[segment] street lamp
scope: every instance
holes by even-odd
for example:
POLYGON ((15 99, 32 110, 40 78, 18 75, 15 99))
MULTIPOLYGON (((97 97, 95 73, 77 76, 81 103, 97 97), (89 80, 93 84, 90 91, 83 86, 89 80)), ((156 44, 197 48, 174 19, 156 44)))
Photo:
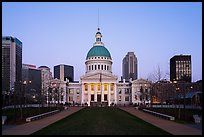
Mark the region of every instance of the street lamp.
POLYGON ((27 85, 32 83, 32 81, 30 79, 27 83, 26 79, 24 82, 23 80, 23 87, 24 101, 24 107, 26 107, 27 103, 26 96, 27 98, 27 93, 25 89, 26 89, 27 85))
POLYGON ((23 81, 23 92, 24 104, 24 108, 26 105, 26 98, 25 93, 26 95, 25 91, 25 87, 27 83, 27 81, 23 81))

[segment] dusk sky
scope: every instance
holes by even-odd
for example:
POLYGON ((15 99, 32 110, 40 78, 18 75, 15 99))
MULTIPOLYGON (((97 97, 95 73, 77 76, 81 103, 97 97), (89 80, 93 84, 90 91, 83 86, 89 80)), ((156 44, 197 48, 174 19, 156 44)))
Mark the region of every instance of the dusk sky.
POLYGON ((176 55, 191 55, 192 63, 192 81, 196 81, 202 79, 202 2, 165 2, 163 3, 153 2, 79 2, 18 2, 2 2, 2 36, 12 36, 18 38, 23 44, 23 63, 36 65, 37 67, 46 65, 53 71, 54 65, 65 64, 74 66, 74 78, 77 82, 81 76, 85 74, 85 63, 86 55, 93 45, 95 41, 95 36, 98 26, 98 8, 99 10, 99 25, 102 35, 102 41, 111 54, 113 63, 112 68, 112 73, 120 78, 122 74, 122 60, 128 52, 134 52, 138 60, 138 78, 148 78, 150 74, 154 72, 159 64, 164 75, 170 72, 170 58, 176 55))

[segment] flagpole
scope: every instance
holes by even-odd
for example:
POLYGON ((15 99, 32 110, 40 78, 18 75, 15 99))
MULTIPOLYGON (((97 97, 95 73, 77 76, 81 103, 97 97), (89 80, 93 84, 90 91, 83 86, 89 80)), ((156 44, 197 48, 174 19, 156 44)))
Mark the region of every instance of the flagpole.
POLYGON ((101 72, 100 73, 100 82, 101 86, 100 84, 101 88, 101 108, 102 106, 102 83, 101 72))

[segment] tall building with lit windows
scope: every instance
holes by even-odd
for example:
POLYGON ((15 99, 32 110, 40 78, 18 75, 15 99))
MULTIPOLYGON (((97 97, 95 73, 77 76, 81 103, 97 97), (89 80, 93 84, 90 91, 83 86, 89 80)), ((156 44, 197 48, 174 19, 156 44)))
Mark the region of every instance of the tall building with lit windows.
POLYGON ((173 81, 180 81, 191 82, 192 71, 191 62, 191 55, 176 55, 170 59, 170 80, 173 81))
POLYGON ((15 87, 16 92, 20 92, 20 88, 21 84, 20 85, 22 78, 22 42, 18 39, 14 37, 8 36, 3 36, 2 39, 2 92, 13 92, 15 87))

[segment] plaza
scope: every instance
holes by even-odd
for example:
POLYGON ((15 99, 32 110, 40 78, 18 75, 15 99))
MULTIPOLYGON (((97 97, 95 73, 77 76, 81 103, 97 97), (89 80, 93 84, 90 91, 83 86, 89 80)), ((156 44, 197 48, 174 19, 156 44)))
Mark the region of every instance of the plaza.
MULTIPOLYGON (((56 132, 62 128, 62 129, 66 129, 66 124, 67 124, 72 128, 70 129, 76 128, 77 132, 73 132, 68 129, 66 133, 63 134, 84 134, 82 133, 91 134, 116 134, 114 135, 122 134, 126 134, 128 130, 129 129, 123 128, 124 129, 120 132, 116 132, 115 126, 113 126, 116 123, 107 123, 111 125, 112 125, 112 127, 106 126, 110 128, 111 128, 111 129, 106 129, 106 127, 103 127, 103 123, 108 119, 115 119, 113 120, 120 121, 127 122, 125 125, 130 126, 129 124, 134 127, 131 132, 131 133, 128 134, 136 134, 134 135, 143 134, 150 134, 150 130, 145 128, 147 128, 147 126, 139 126, 139 124, 136 130, 137 121, 139 117, 140 124, 145 124, 144 123, 140 121, 143 120, 150 124, 159 128, 163 130, 158 131, 158 129, 157 128, 153 127, 154 131, 151 134, 162 134, 185 135, 202 135, 202 130, 201 130, 171 121, 157 117, 151 115, 141 111, 137 110, 132 107, 124 107, 116 108, 112 107, 108 108, 91 108, 73 107, 71 107, 67 110, 65 110, 55 115, 39 120, 28 123, 7 129, 6 129, 2 131, 2 135, 28 135, 32 134, 41 129, 52 124, 52 127, 48 127, 47 129, 52 128, 56 126, 58 126, 58 130, 54 130, 50 133, 45 131, 44 133, 40 132, 37 133, 40 134, 60 134, 56 132), (99 127, 98 132, 96 132, 90 131, 93 129, 87 129, 86 133, 83 128, 87 126, 87 124, 83 125, 81 124, 77 124, 79 125, 75 127, 73 123, 78 122, 83 123, 91 122, 92 126, 99 127), (101 114, 113 112, 110 111, 116 111, 112 116, 107 115, 105 116, 99 114, 101 113, 101 114), (92 117, 98 120, 100 119, 102 121, 96 121, 88 119, 91 118, 93 113, 97 115, 92 117), (116 116, 118 118, 114 118, 116 113, 118 113, 117 111, 120 111, 123 110, 122 114, 116 116), (82 113, 83 108, 85 110, 90 110, 93 112, 90 112, 82 113), (109 133, 100 132, 105 130, 109 130, 109 133), (129 121, 127 117, 132 117, 133 120, 129 121), (83 118, 84 113, 87 118, 83 118), (105 111, 99 110, 101 109, 106 109, 105 111), (77 111, 82 114, 77 114, 78 112, 77 111), (114 130, 111 133, 112 128, 114 130), (80 133, 80 130, 84 131, 80 133), (75 115, 70 115, 74 113, 75 115), (122 133, 123 130, 127 130, 123 132, 122 133), (100 113, 97 113, 98 110, 100 113), (52 123, 58 122, 55 124, 52 123), (96 117, 99 116, 100 115, 100 117, 96 117), (80 119, 80 121, 77 120, 80 119), (117 109, 122 109, 120 110, 117 109), (125 115, 130 115, 128 116, 125 115), (65 123, 63 122, 66 121, 65 123), (70 124, 72 123, 73 125, 70 124), (143 132, 146 131, 145 133, 143 132)), ((124 126, 121 123, 120 126, 124 126)), ((94 131, 96 131, 95 128, 94 131)))

